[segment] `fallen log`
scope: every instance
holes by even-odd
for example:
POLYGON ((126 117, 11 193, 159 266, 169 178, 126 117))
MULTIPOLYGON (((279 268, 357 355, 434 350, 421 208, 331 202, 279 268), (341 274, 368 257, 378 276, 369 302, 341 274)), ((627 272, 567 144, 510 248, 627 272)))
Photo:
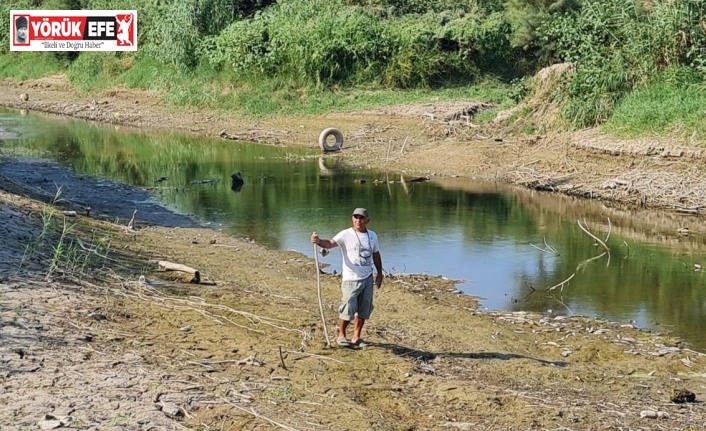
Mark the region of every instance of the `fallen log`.
POLYGON ((192 275, 193 277, 190 281, 191 283, 200 284, 201 280, 200 272, 198 270, 185 265, 175 263, 167 261, 158 261, 157 263, 161 270, 166 271, 177 271, 187 273, 192 275))

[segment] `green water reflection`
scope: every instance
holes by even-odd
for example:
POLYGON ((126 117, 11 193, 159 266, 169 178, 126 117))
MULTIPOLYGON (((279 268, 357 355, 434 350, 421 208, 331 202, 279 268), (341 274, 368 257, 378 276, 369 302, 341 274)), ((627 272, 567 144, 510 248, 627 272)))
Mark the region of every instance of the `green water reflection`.
MULTIPOLYGON (((78 172, 152 189, 157 200, 210 226, 253 239, 274 248, 296 250, 311 256, 313 251, 307 237, 314 230, 326 238, 348 225, 351 208, 364 205, 371 211, 371 228, 380 234, 386 271, 436 274, 463 280, 459 287, 467 293, 483 297, 482 305, 489 309, 526 310, 566 314, 585 314, 625 322, 685 337, 695 348, 706 349, 706 289, 702 272, 694 270, 696 264, 706 264, 704 236, 677 234, 678 225, 690 224, 697 233, 703 220, 609 209, 595 202, 578 201, 529 191, 448 179, 438 183, 400 182, 400 175, 347 170, 335 159, 319 160, 317 149, 282 148, 172 134, 117 130, 84 123, 0 112, 0 125, 4 130, 21 134, 21 139, 6 139, 2 145, 3 154, 52 158, 78 172), (605 251, 576 224, 579 218, 602 240, 608 236, 609 255, 591 260, 605 251), (230 174, 241 171, 245 184, 238 192, 232 189, 230 174), (570 282, 550 296, 545 289, 573 276, 570 282)), ((339 271, 339 256, 336 252, 321 260, 339 271)))

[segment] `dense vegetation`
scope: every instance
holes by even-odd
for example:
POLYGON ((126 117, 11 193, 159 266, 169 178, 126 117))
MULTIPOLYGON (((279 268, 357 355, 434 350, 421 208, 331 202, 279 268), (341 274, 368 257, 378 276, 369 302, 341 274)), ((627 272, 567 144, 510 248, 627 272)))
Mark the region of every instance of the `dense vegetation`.
POLYGON ((679 131, 705 139, 704 112, 706 91, 706 0, 260 0, 19 0, 0 6, 0 74, 27 78, 65 69, 73 82, 88 90, 116 83, 164 90, 169 100, 176 104, 236 109, 246 113, 312 111, 388 102, 392 96, 414 100, 440 94, 446 97, 468 97, 472 88, 503 89, 485 95, 497 102, 510 103, 532 95, 531 77, 540 69, 558 63, 573 64, 546 101, 559 107, 561 124, 577 128, 604 124, 616 131, 636 133, 657 127, 657 131, 679 131), (138 9, 139 49, 137 53, 9 53, 9 9, 26 9, 138 9))

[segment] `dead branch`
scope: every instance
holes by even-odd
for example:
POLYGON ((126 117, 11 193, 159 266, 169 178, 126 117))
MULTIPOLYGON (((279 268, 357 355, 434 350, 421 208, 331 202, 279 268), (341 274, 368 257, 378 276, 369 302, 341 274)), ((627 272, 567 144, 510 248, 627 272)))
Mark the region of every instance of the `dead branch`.
POLYGON ((279 357, 281 365, 284 370, 287 370, 287 368, 285 364, 283 355, 281 346, 279 346, 279 357))
POLYGON ((546 241, 546 237, 544 237, 544 240, 545 248, 540 247, 530 243, 531 246, 543 252, 553 254, 558 256, 559 252, 553 247, 549 245, 546 241))
POLYGON ((201 281, 200 272, 197 270, 188 266, 167 261, 158 261, 157 263, 161 270, 166 271, 173 271, 184 272, 192 275, 193 277, 191 283, 199 284, 201 281))
POLYGON ((549 295, 553 298, 566 309, 569 313, 574 314, 574 313, 568 305, 561 299, 556 296, 554 292, 550 292, 549 295))
POLYGON ((127 230, 134 230, 135 226, 135 218, 137 211, 137 209, 136 208, 133 212, 131 219, 128 224, 127 226, 127 230))
POLYGON ((559 290, 563 291, 563 286, 571 280, 575 275, 575 273, 573 273, 573 274, 563 281, 558 284, 551 287, 546 290, 551 291, 552 291, 558 287, 561 287, 561 289, 559 290))
POLYGON ((610 250, 606 244, 601 240, 593 234, 586 228, 583 226, 579 220, 577 220, 577 222, 580 228, 592 238, 597 242, 608 252, 610 252, 610 250))
POLYGON ((603 252, 603 253, 599 255, 585 260, 578 263, 576 269, 576 271, 578 271, 591 262, 600 258, 607 254, 610 254, 607 252, 603 252))
POLYGON ((401 148, 400 152, 403 156, 404 155, 404 151, 406 146, 408 142, 408 138, 410 137, 406 137, 401 148))

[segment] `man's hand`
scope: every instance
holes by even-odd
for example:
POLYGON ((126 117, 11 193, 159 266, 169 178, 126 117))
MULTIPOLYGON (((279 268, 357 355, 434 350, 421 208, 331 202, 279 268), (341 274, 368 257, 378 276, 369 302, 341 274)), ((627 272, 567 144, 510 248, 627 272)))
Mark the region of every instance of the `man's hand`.
POLYGON ((381 273, 377 273, 375 281, 375 285, 376 284, 378 288, 382 288, 381 287, 383 280, 383 274, 381 273))
POLYGON ((317 233, 315 232, 313 232, 311 236, 311 242, 314 244, 318 245, 319 237, 317 233))

